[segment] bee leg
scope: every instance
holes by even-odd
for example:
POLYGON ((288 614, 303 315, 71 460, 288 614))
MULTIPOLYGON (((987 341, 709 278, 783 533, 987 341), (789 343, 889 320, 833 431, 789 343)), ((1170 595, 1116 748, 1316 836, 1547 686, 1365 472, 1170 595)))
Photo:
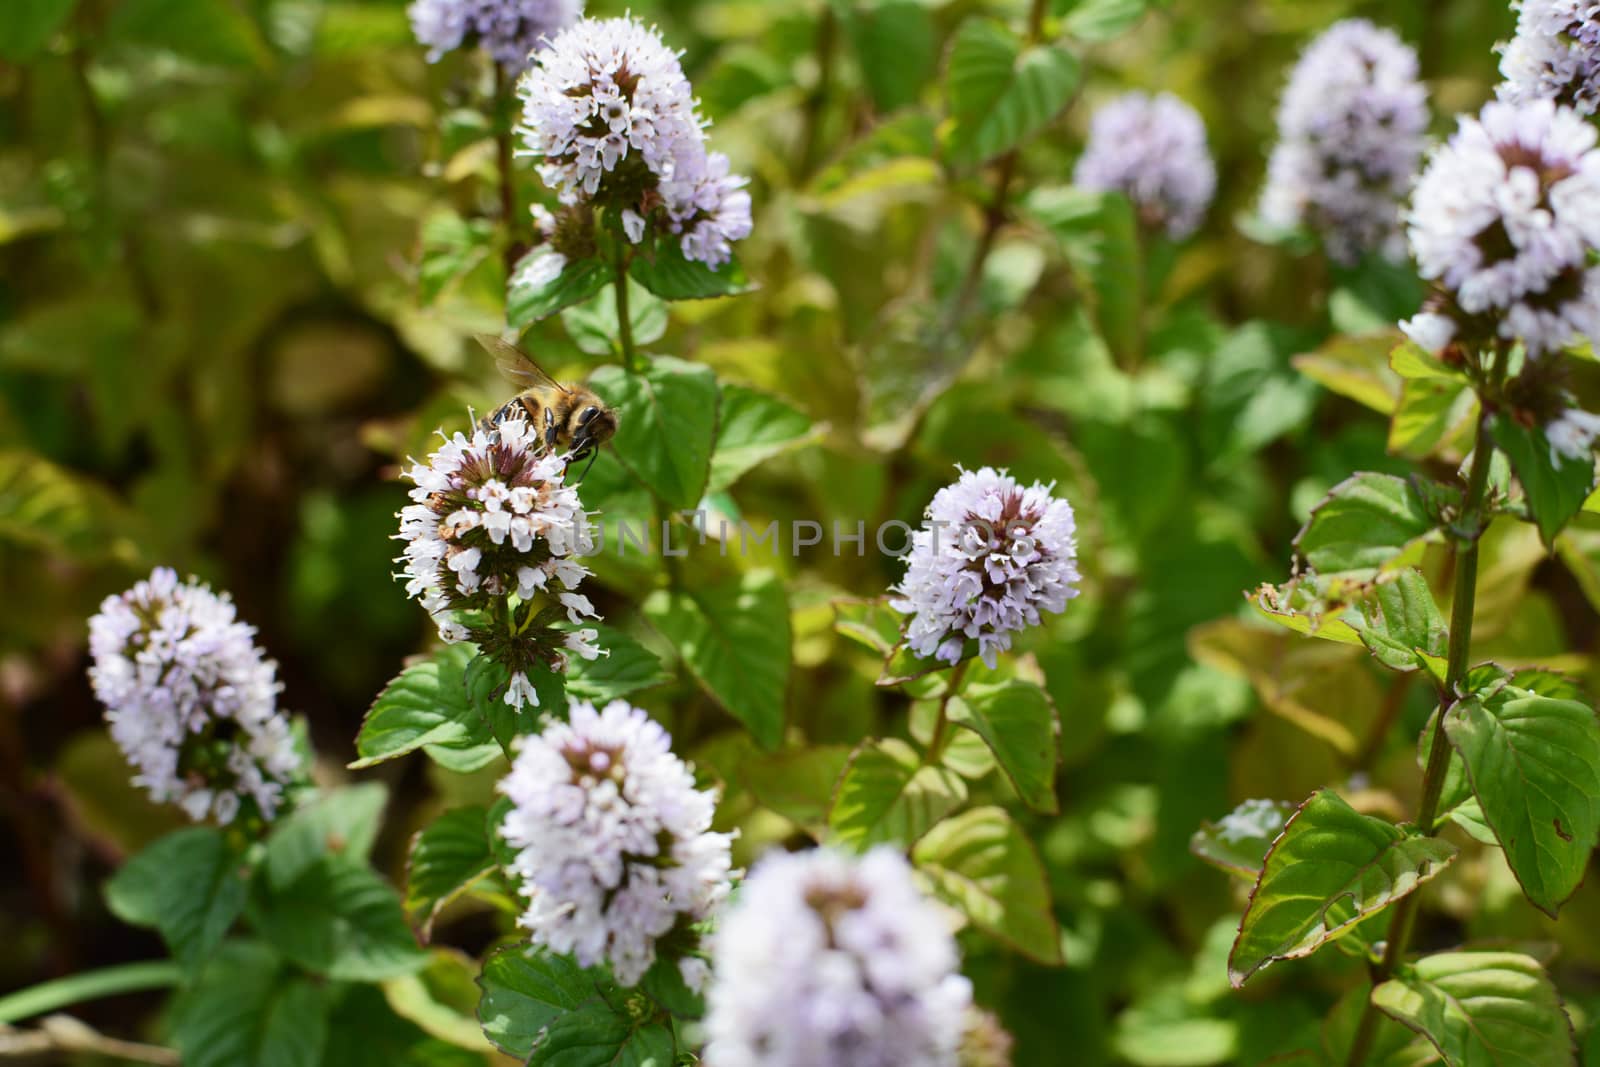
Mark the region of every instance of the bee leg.
MULTIPOLYGON (((588 457, 588 461, 580 475, 572 484, 576 485, 581 483, 587 475, 599 453, 597 449, 589 448, 586 453, 588 457)), ((573 458, 582 458, 580 456, 573 458)))
POLYGON ((556 423, 553 409, 547 406, 545 410, 545 442, 548 450, 554 451, 557 440, 559 428, 556 423))

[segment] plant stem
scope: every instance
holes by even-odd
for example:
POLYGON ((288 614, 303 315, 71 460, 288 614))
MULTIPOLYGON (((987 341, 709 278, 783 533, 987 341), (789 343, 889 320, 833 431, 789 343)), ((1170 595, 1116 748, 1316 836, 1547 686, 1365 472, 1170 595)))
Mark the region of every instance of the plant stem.
POLYGON ((971 660, 962 660, 952 671, 940 700, 936 721, 927 748, 924 762, 930 764, 936 761, 942 752, 948 727, 947 710, 950 701, 959 691, 971 660))
POLYGON ((508 277, 527 250, 518 222, 513 151, 513 135, 511 119, 511 86, 503 68, 498 61, 491 59, 494 70, 494 119, 495 123, 501 221, 506 233, 505 266, 508 277))
POLYGON ((838 21, 832 4, 825 4, 819 17, 815 48, 818 59, 817 83, 805 101, 798 177, 808 179, 816 168, 820 141, 820 130, 833 77, 838 21))
POLYGON ((629 308, 628 285, 628 266, 631 253, 623 252, 618 255, 616 263, 616 277, 614 283, 615 307, 618 321, 619 339, 624 368, 630 372, 637 370, 637 356, 632 332, 629 308))
POLYGON ((159 960, 119 965, 97 970, 82 972, 32 986, 0 998, 0 1025, 5 1025, 81 1002, 132 992, 172 987, 179 982, 180 972, 176 962, 159 960))
MULTIPOLYGON (((1480 410, 1472 460, 1455 537, 1455 575, 1445 679, 1440 689, 1440 703, 1434 719, 1417 820, 1419 833, 1433 835, 1451 752, 1443 720, 1460 696, 1469 663, 1481 534, 1486 523, 1482 511, 1494 447, 1490 430, 1492 415, 1486 400, 1491 391, 1497 391, 1505 373, 1507 349, 1497 349, 1488 389, 1480 393, 1480 410)), ((1381 961, 1373 968, 1371 980, 1374 987, 1391 977, 1404 959, 1416 922, 1420 891, 1414 890, 1395 905, 1381 961)), ((1368 996, 1347 1060, 1347 1067, 1363 1067, 1376 1033, 1378 1011, 1368 996)))

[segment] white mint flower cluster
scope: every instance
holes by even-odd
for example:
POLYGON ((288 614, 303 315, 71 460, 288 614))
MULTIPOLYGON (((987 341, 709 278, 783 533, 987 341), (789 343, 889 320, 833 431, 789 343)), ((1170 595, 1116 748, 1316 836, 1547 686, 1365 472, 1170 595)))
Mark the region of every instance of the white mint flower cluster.
MULTIPOLYGON (((636 985, 657 957, 656 943, 679 926, 703 919, 729 892, 731 835, 710 832, 715 802, 712 792, 696 790, 692 771, 671 752, 669 735, 642 710, 616 699, 599 712, 588 702, 572 701, 569 722, 554 722, 542 734, 523 738, 511 770, 498 787, 514 804, 500 830, 505 841, 519 851, 510 869, 529 905, 520 921, 537 944, 574 957, 584 967, 606 962, 622 985, 636 985)), ((705 981, 704 963, 694 957, 678 961, 685 980, 697 989, 705 981)))
POLYGON ((1078 594, 1074 513, 1068 501, 1051 496, 1052 487, 1036 483, 1025 488, 1003 471, 986 468, 961 472, 957 482, 938 491, 927 509, 925 523, 913 536, 906 574, 894 591, 893 608, 911 616, 905 635, 913 652, 954 664, 960 661, 966 640, 977 640, 982 661, 993 668, 999 652, 1010 648, 1012 633, 1040 623, 1042 611, 1059 612, 1078 594))
POLYGON ((566 206, 592 205, 616 211, 627 239, 638 245, 651 231, 676 236, 683 255, 717 269, 731 257, 731 243, 750 234, 752 204, 743 178, 731 174, 727 156, 707 149, 703 121, 677 55, 667 48, 657 33, 631 17, 582 20, 554 38, 518 83, 523 103, 525 154, 538 158, 540 176, 566 206))
POLYGON ((1102 106, 1092 118, 1087 146, 1075 169, 1074 184, 1082 188, 1125 193, 1133 202, 1146 226, 1165 230, 1172 239, 1186 238, 1198 228, 1212 199, 1216 184, 1216 171, 1208 147, 1205 128, 1198 114, 1186 103, 1168 92, 1154 97, 1131 91, 1102 106))
POLYGON ((1304 226, 1318 233, 1330 258, 1349 265, 1368 252, 1377 252, 1396 262, 1404 258, 1405 246, 1400 227, 1400 209, 1424 151, 1428 115, 1426 91, 1418 79, 1417 54, 1392 32, 1360 18, 1338 22, 1313 42, 1296 63, 1276 114, 1280 140, 1271 154, 1259 215, 1270 225, 1286 229, 1304 226))
POLYGON ((159 802, 176 802, 191 819, 230 824, 248 801, 265 820, 275 817, 284 789, 302 767, 287 718, 277 709, 276 666, 254 645, 255 629, 237 619, 232 600, 192 581, 185 584, 170 568, 159 568, 125 593, 107 598, 90 621, 91 684, 104 707, 111 735, 137 773, 133 780, 159 802))
POLYGON ((825 849, 765 857, 742 886, 736 904, 722 917, 713 940, 713 982, 708 997, 706 1064, 716 1067, 955 1067, 971 998, 971 984, 959 974, 955 942, 937 910, 918 894, 907 861, 891 847, 881 846, 859 859, 825 849))
POLYGON ((1600 435, 1600 416, 1575 407, 1567 407, 1556 417, 1544 425, 1543 431, 1550 448, 1551 465, 1559 468, 1565 460, 1587 461, 1592 463, 1595 444, 1600 435))
POLYGON ((1546 98, 1568 106, 1588 116, 1600 108, 1600 4, 1587 0, 1513 0, 1518 17, 1515 35, 1504 47, 1500 67, 1503 82, 1498 89, 1499 99, 1518 104, 1546 98))
POLYGON ((564 483, 565 459, 548 452, 525 418, 503 420, 492 431, 478 426, 470 439, 457 432, 423 463, 414 463, 405 476, 415 484, 409 495, 413 502, 400 512, 407 593, 430 611, 445 642, 477 641, 485 654, 507 666, 512 679, 503 699, 514 706, 539 703, 528 673, 537 669, 563 671, 570 651, 591 660, 599 654, 596 629, 563 630, 550 625, 562 618, 574 625, 597 615, 588 598, 575 591, 590 571, 574 557, 589 546, 592 527, 575 488, 564 483), (474 625, 459 618, 459 612, 492 612, 514 593, 534 615, 512 629, 502 625, 474 625))
POLYGON ((407 11, 418 42, 429 49, 428 60, 436 63, 445 53, 469 44, 481 46, 505 70, 516 73, 526 68, 532 54, 546 38, 574 22, 583 12, 583 0, 413 0, 407 11))
POLYGON ((1471 345, 1496 337, 1520 340, 1532 356, 1559 350, 1579 337, 1600 334, 1600 269, 1591 260, 1600 245, 1600 162, 1595 130, 1572 110, 1542 99, 1528 104, 1489 103, 1478 118, 1463 117, 1449 141, 1435 152, 1415 189, 1408 223, 1411 246, 1421 274, 1439 289, 1425 311, 1401 325, 1413 342, 1436 353, 1455 341, 1471 345))

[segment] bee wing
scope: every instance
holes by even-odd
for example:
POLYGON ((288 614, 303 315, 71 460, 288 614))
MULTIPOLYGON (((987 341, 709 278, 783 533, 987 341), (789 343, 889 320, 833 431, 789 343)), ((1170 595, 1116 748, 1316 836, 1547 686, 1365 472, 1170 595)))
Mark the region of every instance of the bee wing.
POLYGON ((564 393, 568 392, 567 388, 556 381, 529 356, 513 345, 496 336, 487 334, 476 334, 475 338, 483 348, 493 355, 502 376, 512 383, 524 388, 540 386, 552 387, 564 393))

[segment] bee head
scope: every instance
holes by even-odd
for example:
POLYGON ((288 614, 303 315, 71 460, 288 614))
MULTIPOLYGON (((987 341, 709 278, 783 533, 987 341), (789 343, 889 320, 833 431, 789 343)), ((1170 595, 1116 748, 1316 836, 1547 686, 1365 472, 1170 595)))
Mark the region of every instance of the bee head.
POLYGON ((581 442, 586 446, 598 446, 603 444, 615 434, 618 425, 616 416, 611 409, 596 400, 579 406, 574 409, 572 438, 575 444, 581 442))

